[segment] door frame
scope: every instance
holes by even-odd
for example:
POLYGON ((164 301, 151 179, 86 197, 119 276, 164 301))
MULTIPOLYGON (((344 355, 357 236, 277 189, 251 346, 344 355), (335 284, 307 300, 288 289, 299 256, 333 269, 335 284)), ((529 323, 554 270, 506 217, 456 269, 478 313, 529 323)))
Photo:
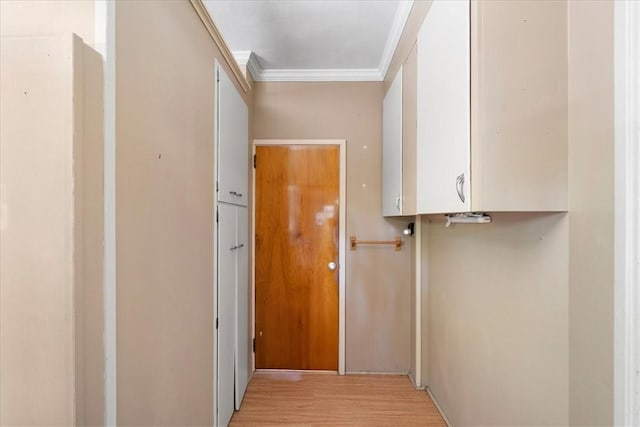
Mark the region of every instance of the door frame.
MULTIPOLYGON (((255 157, 257 146, 317 145, 338 145, 340 154, 339 165, 339 239, 338 247, 339 285, 338 312, 339 316, 338 335, 338 375, 345 375, 346 345, 346 219, 346 139, 254 139, 252 153, 255 157)), ((256 191, 256 179, 255 168, 252 168, 252 187, 251 220, 253 232, 251 233, 252 261, 251 275, 252 315, 252 336, 255 341, 255 325, 256 321, 255 314, 255 227, 256 211, 255 207, 256 191)), ((255 372, 255 352, 252 352, 252 367, 255 372)))
POLYGON ((637 196, 640 189, 640 150, 637 144, 640 136, 638 118, 640 111, 640 85, 637 80, 640 63, 640 5, 635 2, 615 2, 614 9, 614 59, 615 75, 614 79, 615 109, 615 223, 614 232, 615 254, 614 307, 614 420, 614 425, 636 425, 640 420, 640 377, 637 373, 640 368, 640 291, 637 287, 640 274, 638 263, 640 251, 640 203, 637 196))

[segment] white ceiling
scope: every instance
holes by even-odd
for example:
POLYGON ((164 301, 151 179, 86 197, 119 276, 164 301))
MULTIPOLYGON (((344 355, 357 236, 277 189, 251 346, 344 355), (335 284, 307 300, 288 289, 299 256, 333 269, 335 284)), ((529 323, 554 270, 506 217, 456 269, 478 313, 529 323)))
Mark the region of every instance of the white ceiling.
POLYGON ((385 74, 412 5, 413 1, 382 0, 205 0, 205 4, 212 18, 239 62, 243 65, 247 63, 256 80, 382 80, 385 74), (254 52, 249 60, 248 51, 254 52))

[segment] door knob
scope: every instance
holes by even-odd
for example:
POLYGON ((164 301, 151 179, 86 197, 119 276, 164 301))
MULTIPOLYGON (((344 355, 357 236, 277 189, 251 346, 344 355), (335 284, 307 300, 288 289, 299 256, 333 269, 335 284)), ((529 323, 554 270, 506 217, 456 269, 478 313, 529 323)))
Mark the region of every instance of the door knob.
POLYGON ((338 265, 334 262, 332 261, 328 263, 328 266, 329 270, 333 271, 336 270, 337 266, 338 265))

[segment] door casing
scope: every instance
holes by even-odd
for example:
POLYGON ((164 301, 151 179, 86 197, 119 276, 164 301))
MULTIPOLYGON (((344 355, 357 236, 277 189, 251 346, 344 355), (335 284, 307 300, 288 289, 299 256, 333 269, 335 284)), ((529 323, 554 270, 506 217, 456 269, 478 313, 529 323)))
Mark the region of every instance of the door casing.
MULTIPOLYGON (((340 157, 339 164, 339 237, 338 248, 339 254, 338 259, 339 269, 338 273, 339 287, 338 297, 339 301, 338 313, 339 317, 338 334, 338 374, 345 375, 346 347, 345 343, 346 337, 346 307, 345 303, 346 291, 346 140, 342 139, 254 139, 253 148, 253 156, 256 152, 256 146, 315 145, 335 145, 339 146, 340 157)), ((252 337, 255 338, 255 236, 255 199, 256 183, 254 170, 252 177, 253 188, 252 195, 251 223, 253 228, 251 235, 252 243, 252 269, 251 273, 252 313, 252 337)), ((255 372, 255 351, 252 355, 252 367, 255 372)))

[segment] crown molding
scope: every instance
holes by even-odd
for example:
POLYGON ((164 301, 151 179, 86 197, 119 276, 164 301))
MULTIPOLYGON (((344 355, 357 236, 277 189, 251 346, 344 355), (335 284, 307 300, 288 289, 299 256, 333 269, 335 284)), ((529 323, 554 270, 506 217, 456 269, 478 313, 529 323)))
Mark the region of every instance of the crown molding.
MULTIPOLYGON (((378 68, 368 69, 284 69, 280 70, 272 69, 261 69, 255 60, 254 62, 256 66, 251 72, 255 81, 383 81, 403 32, 415 0, 402 0, 399 3, 381 58, 378 68)), ((247 65, 251 64, 251 55, 249 55, 247 65)))
POLYGON ((251 51, 233 51, 233 54, 238 65, 246 67, 247 72, 250 73, 254 81, 258 81, 259 77, 262 72, 262 70, 258 62, 255 54, 251 51))
POLYGON ((399 2, 378 68, 364 69, 262 69, 255 54, 251 51, 230 51, 216 27, 201 0, 190 0, 207 29, 219 48, 245 92, 249 91, 249 85, 246 78, 240 70, 239 66, 244 66, 252 76, 254 81, 266 82, 271 81, 278 82, 295 81, 306 82, 329 81, 383 81, 396 49, 413 6, 415 0, 403 0, 399 2))
POLYGON ((221 54, 244 93, 248 93, 250 89, 250 85, 240 69, 236 61, 224 39, 215 24, 204 4, 202 0, 190 0, 190 2, 215 44, 218 48, 221 54))
POLYGON ((378 69, 268 69, 260 71, 259 76, 255 76, 256 81, 302 81, 306 82, 323 81, 382 81, 383 79, 378 69))
POLYGON ((385 47, 378 68, 379 72, 383 79, 385 77, 403 32, 414 3, 414 0, 402 0, 399 3, 385 47))

